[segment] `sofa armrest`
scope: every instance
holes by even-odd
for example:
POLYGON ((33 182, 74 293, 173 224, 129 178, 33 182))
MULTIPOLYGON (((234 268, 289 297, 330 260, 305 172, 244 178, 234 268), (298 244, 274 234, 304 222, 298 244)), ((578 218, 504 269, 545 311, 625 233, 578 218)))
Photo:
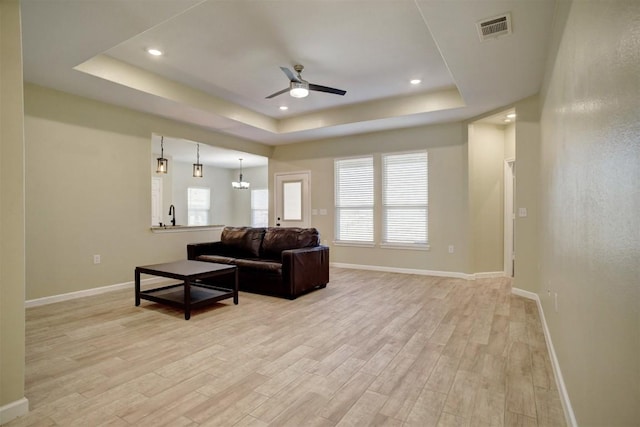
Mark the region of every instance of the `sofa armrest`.
POLYGON ((291 290, 291 295, 296 296, 318 286, 325 286, 329 281, 329 247, 325 246, 318 246, 314 247, 286 250, 282 251, 282 273, 284 285, 291 290))
POLYGON ((224 245, 219 241, 214 242, 196 243, 187 245, 187 254, 189 260, 195 260, 198 256, 203 255, 207 255, 220 254, 224 253, 224 245))

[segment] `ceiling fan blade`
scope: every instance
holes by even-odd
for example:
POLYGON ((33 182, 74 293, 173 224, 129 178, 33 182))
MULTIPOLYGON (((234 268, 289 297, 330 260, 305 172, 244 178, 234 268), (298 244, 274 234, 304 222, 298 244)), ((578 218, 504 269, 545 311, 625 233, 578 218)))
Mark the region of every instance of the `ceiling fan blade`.
POLYGON ((334 88, 318 85, 313 84, 309 84, 309 89, 312 90, 316 91, 329 93, 338 95, 342 95, 342 96, 346 94, 346 92, 347 91, 334 88))
POLYGON ((266 99, 270 99, 282 94, 289 91, 290 89, 288 88, 284 88, 286 89, 281 90, 270 95, 265 98, 266 99))
POLYGON ((296 76, 295 76, 291 70, 285 67, 280 67, 282 71, 286 74, 288 78, 292 81, 300 82, 300 79, 296 76))

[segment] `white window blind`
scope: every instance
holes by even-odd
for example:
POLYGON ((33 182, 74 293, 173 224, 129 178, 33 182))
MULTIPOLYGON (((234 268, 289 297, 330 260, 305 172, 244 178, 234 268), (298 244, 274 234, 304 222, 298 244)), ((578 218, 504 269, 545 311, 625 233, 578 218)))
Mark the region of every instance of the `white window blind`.
POLYGON ((187 203, 188 215, 188 225, 209 225, 210 197, 210 188, 194 187, 188 187, 188 199, 187 203))
POLYGON ((336 220, 336 241, 373 243, 374 235, 374 178, 373 157, 363 157, 365 158, 341 159, 335 160, 335 198, 336 220))
POLYGON ((251 191, 251 200, 252 222, 253 227, 268 227, 268 189, 255 189, 251 191))
POLYGON ((415 245, 424 246, 428 245, 428 156, 426 151, 412 153, 388 154, 382 156, 383 178, 383 243, 403 245, 415 245))

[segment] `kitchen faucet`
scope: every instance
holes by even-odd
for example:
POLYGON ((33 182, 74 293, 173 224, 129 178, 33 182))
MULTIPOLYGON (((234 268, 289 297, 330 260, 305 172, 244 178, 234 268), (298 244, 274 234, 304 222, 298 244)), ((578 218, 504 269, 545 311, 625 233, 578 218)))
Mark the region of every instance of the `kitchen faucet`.
POLYGON ((169 215, 173 215, 171 222, 174 227, 176 225, 175 212, 175 208, 173 204, 171 204, 169 210, 169 215))

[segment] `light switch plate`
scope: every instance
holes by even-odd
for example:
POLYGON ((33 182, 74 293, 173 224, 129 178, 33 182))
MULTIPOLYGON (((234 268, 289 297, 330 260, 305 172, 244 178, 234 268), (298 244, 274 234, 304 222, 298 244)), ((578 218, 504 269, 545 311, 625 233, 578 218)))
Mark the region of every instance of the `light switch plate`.
POLYGON ((521 217, 527 217, 527 208, 520 207, 522 208, 518 208, 518 216, 521 217))

